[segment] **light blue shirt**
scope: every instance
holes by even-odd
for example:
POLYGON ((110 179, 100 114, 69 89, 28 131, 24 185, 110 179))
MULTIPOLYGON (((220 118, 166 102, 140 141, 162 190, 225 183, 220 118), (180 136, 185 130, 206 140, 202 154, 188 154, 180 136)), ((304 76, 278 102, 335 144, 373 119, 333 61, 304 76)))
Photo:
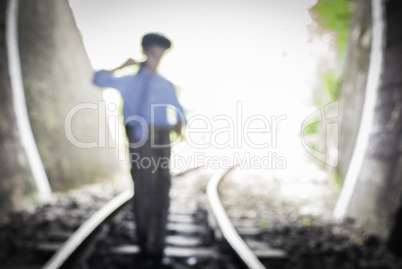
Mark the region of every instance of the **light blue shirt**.
POLYGON ((131 116, 140 116, 149 125, 161 126, 170 128, 174 125, 169 121, 167 110, 176 111, 177 120, 185 121, 183 108, 179 103, 176 95, 175 88, 172 83, 157 73, 152 73, 144 66, 134 75, 130 75, 121 77, 117 77, 111 72, 104 70, 97 71, 94 76, 93 82, 97 85, 103 87, 108 87, 117 89, 121 94, 123 101, 123 112, 125 123, 135 128, 135 134, 137 139, 141 139, 142 130, 138 118, 131 116), (148 95, 146 104, 139 104, 144 100, 140 100, 145 79, 149 79, 147 86, 148 95), (146 108, 146 112, 140 110, 146 108))

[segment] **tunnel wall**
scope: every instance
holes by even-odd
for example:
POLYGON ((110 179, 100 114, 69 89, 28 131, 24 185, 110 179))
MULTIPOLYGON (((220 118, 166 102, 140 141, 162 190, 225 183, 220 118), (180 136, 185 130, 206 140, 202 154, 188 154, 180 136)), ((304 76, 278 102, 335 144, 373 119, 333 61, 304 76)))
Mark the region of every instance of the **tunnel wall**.
MULTIPOLYGON (((0 91, 1 95, 0 102, 0 213, 1 213, 6 212, 11 209, 19 209, 37 200, 37 193, 34 180, 29 165, 26 153, 21 142, 21 135, 16 122, 16 116, 14 111, 13 96, 10 79, 10 74, 8 68, 8 61, 5 30, 6 32, 6 7, 7 1, 0 1, 0 91)), ((0 214, 0 219, 5 215, 0 214)))
POLYGON ((402 2, 393 1, 388 3, 386 7, 388 28, 386 64, 389 66, 384 74, 384 82, 382 86, 384 93, 384 108, 389 106, 389 109, 384 109, 383 113, 386 118, 390 119, 386 124, 388 134, 389 144, 386 150, 386 154, 385 158, 392 159, 391 164, 393 169, 390 172, 387 178, 389 185, 384 191, 384 195, 380 200, 382 204, 394 201, 395 205, 391 208, 393 212, 397 210, 397 214, 390 219, 392 227, 388 242, 391 249, 402 256, 402 250, 401 246, 402 238, 402 200, 402 185, 402 120, 401 116, 402 110, 402 76, 401 78, 402 65, 402 2))
POLYGON ((22 73, 29 117, 36 142, 51 186, 53 190, 63 190, 101 179, 112 177, 118 169, 117 155, 114 148, 103 147, 87 148, 81 148, 74 145, 68 140, 65 131, 65 119, 70 110, 79 104, 92 104, 98 107, 79 110, 74 116, 72 122, 72 130, 74 137, 81 142, 99 142, 99 136, 108 138, 108 130, 104 128, 99 131, 99 123, 105 115, 105 111, 99 107, 99 103, 102 99, 102 90, 92 84, 93 71, 88 59, 79 31, 75 23, 71 8, 66 0, 52 0, 30 1, 20 1, 19 12, 19 43, 22 73))
POLYGON ((353 152, 354 145, 356 141, 358 131, 362 112, 367 80, 368 70, 370 61, 371 37, 371 8, 370 1, 362 0, 357 0, 352 19, 349 40, 349 44, 346 57, 339 97, 339 130, 341 134, 339 141, 339 160, 337 168, 341 179, 345 178, 353 152))
POLYGON ((371 39, 371 8, 370 1, 362 0, 357 0, 350 30, 349 43, 345 63, 344 72, 342 76, 342 80, 339 97, 339 130, 340 134, 339 141, 339 160, 337 169, 341 179, 345 179, 346 175, 352 156, 354 147, 357 137, 361 118, 367 80, 370 59, 371 39))
MULTIPOLYGON (((373 184, 365 184, 363 188, 359 189, 355 196, 364 195, 371 192, 378 193, 375 198, 370 200, 368 205, 361 201, 360 206, 372 207, 377 217, 373 220, 368 217, 364 223, 384 238, 394 239, 390 235, 390 231, 401 229, 402 227, 395 226, 396 222, 395 214, 401 206, 402 188, 402 120, 401 116, 402 110, 402 79, 401 75, 402 65, 402 37, 401 33, 402 17, 402 4, 399 0, 384 1, 386 22, 385 48, 384 61, 374 119, 373 131, 370 135, 369 148, 364 161, 361 173, 362 183, 366 178, 370 178, 373 184), (365 173, 371 167, 371 174, 365 173)), ((357 205, 349 210, 352 213, 357 214, 359 209, 359 204, 352 201, 352 205, 357 205)))
POLYGON ((121 166, 117 159, 117 150, 113 147, 109 147, 109 132, 105 113, 106 107, 102 106, 102 90, 92 84, 93 71, 85 51, 81 37, 67 0, 44 0, 38 1, 20 0, 0 1, 0 90, 2 95, 0 103, 0 221, 9 210, 25 208, 39 201, 40 195, 30 155, 27 150, 25 135, 32 130, 34 137, 33 145, 37 145, 41 157, 37 165, 43 163, 48 178, 53 191, 61 191, 102 180, 109 180, 119 171, 121 166), (21 64, 22 80, 26 99, 19 98, 25 109, 25 101, 31 127, 22 133, 15 102, 15 76, 10 74, 9 65, 10 47, 14 49, 12 55, 19 55, 18 64, 21 64), (9 31, 11 23, 7 16, 8 3, 18 4, 17 36, 20 42, 10 43, 9 31), (92 142, 98 143, 88 148, 75 145, 67 138, 65 125, 67 114, 78 105, 84 105, 85 109, 77 110, 71 121, 72 136, 77 141, 85 143, 92 142))
MULTIPOLYGON (((382 51, 383 59, 375 103, 373 120, 368 139, 368 145, 363 156, 363 160, 358 172, 356 184, 346 210, 345 217, 350 217, 356 220, 368 233, 376 235, 384 241, 392 242, 397 234, 401 234, 400 215, 402 191, 402 157, 401 153, 402 139, 402 122, 401 118, 402 106, 402 80, 400 74, 402 67, 402 33, 401 29, 402 21, 402 3, 395 0, 381 1, 382 2, 385 27, 382 51)), ((345 115, 341 121, 350 116, 357 119, 362 112, 345 109, 345 115)), ((357 9, 364 9, 371 2, 367 1, 357 1, 357 9)), ((348 139, 349 132, 345 132, 345 128, 353 129, 354 127, 345 127, 340 132, 342 139, 348 139)), ((351 42, 349 49, 357 51, 361 48, 351 42)), ((360 91, 353 91, 356 96, 350 98, 364 98, 360 91)), ((342 90, 343 98, 347 96, 346 85, 342 90)), ((341 150, 345 152, 345 148, 351 142, 343 143, 341 150)), ((342 162, 348 164, 345 156, 341 156, 342 162)), ((354 60, 359 64, 358 58, 354 60)), ((342 125, 348 125, 345 121, 342 125)), ((349 72, 354 72, 352 68, 349 72)), ((360 77, 356 77, 357 82, 360 77)))

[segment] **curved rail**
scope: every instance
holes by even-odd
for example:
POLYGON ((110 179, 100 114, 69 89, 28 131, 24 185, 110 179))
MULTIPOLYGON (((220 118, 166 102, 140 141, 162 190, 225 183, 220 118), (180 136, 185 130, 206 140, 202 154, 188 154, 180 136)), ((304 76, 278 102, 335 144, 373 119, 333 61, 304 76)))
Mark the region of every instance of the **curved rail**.
MULTIPOLYGON (((42 268, 43 269, 57 269, 62 267, 75 253, 79 246, 83 244, 92 233, 107 219, 115 212, 126 204, 133 196, 134 192, 130 189, 123 192, 109 202, 85 222, 62 246, 42 268)), ((217 189, 224 176, 234 168, 234 167, 216 173, 210 180, 207 187, 207 195, 209 204, 213 215, 224 237, 237 254, 248 267, 254 269, 264 269, 264 266, 242 239, 241 239, 227 215, 220 200, 217 189)), ((187 170, 186 172, 198 169, 196 168, 187 170)))
MULTIPOLYGON (((132 199, 134 194, 133 190, 130 189, 123 192, 109 202, 93 215, 83 224, 80 227, 77 231, 72 234, 69 238, 51 258, 41 269, 56 269, 60 268, 73 256, 76 251, 99 226, 115 212, 128 203, 130 199, 132 199)), ((173 176, 179 176, 191 171, 193 171, 200 168, 202 166, 198 166, 186 170, 173 176)))
POLYGON ((92 216, 72 235, 42 268, 43 269, 56 269, 61 267, 73 254, 76 250, 94 231, 98 227, 110 216, 117 210, 123 206, 132 198, 134 194, 133 190, 130 189, 123 192, 109 202, 92 216))
POLYGON ((224 237, 237 254, 248 267, 254 269, 264 269, 265 267, 259 260, 256 256, 252 251, 241 238, 235 229, 226 212, 220 200, 218 192, 218 187, 221 181, 227 173, 228 173, 236 166, 234 166, 226 170, 221 171, 213 175, 209 182, 207 186, 207 194, 208 200, 211 210, 218 225, 224 237))

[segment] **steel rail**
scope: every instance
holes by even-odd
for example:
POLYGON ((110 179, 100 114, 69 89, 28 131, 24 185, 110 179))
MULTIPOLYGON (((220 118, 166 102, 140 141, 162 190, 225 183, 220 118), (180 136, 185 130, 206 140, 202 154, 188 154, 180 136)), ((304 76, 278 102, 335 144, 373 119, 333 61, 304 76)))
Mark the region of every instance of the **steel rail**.
POLYGON ((207 196, 211 211, 222 234, 225 239, 236 253, 241 259, 249 268, 256 269, 264 269, 265 267, 259 260, 253 252, 247 245, 239 235, 234 227, 227 214, 223 206, 219 197, 218 191, 218 187, 221 181, 235 166, 228 169, 223 170, 214 174, 208 183, 207 188, 207 196))
MULTIPOLYGON (((134 194, 133 190, 130 189, 123 192, 109 202, 82 224, 78 230, 72 234, 69 238, 51 258, 41 269, 57 269, 62 267, 74 254, 74 253, 85 241, 103 222, 115 212, 128 203, 130 199, 132 199, 134 194)), ((201 166, 190 168, 185 171, 171 176, 180 176, 188 172, 190 172, 200 168, 201 166)))
POLYGON ((69 259, 83 242, 110 216, 117 210, 126 204, 127 204, 134 194, 133 190, 130 189, 123 192, 109 202, 93 215, 85 222, 80 227, 77 231, 72 234, 69 238, 61 247, 41 269, 57 269, 62 267, 65 262, 69 259))

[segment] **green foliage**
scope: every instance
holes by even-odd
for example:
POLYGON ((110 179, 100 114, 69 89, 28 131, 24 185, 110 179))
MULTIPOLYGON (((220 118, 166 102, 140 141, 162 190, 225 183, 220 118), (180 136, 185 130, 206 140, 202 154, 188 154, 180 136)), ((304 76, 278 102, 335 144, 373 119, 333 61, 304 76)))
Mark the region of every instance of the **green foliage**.
POLYGON ((266 228, 268 223, 267 219, 264 218, 259 221, 259 226, 261 229, 266 228))
MULTIPOLYGON (((354 0, 318 0, 317 4, 311 9, 314 14, 315 12, 315 20, 325 29, 335 32, 337 36, 337 49, 339 62, 342 63, 345 56, 348 40, 351 19, 354 7, 354 0)), ((318 107, 322 107, 329 101, 331 102, 336 100, 339 94, 342 66, 340 70, 332 71, 327 73, 322 76, 322 90, 318 91, 314 94, 314 102, 318 107)), ((307 135, 318 134, 320 129, 320 122, 319 122, 308 125, 303 132, 307 135)), ((312 143, 311 147, 316 148, 312 143)))
POLYGON ((313 142, 309 144, 310 149, 313 150, 317 151, 317 146, 315 142, 313 142))
POLYGON ((342 187, 342 183, 343 184, 338 172, 335 172, 333 175, 333 180, 338 188, 339 188, 339 191, 342 187))
MULTIPOLYGON (((319 129, 321 125, 320 117, 321 116, 317 115, 315 117, 310 120, 309 125, 306 126, 303 130, 303 136, 313 135, 317 135, 319 133, 319 129)), ((308 146, 313 150, 316 150, 317 147, 316 142, 310 142, 308 146)))
MULTIPOLYGON (((347 47, 350 28, 350 24, 354 7, 354 0, 319 0, 315 6, 311 10, 317 14, 316 20, 322 27, 336 33, 337 37, 337 50, 340 63, 342 63, 344 59, 347 47)), ((328 95, 331 101, 335 100, 337 99, 340 86, 340 74, 342 70, 337 71, 339 72, 330 72, 322 76, 324 90, 328 95)), ((316 99, 316 104, 320 106, 321 105, 323 96, 319 94, 316 99)))
POLYGON ((302 226, 307 227, 311 226, 311 221, 307 218, 303 216, 302 215, 299 219, 299 222, 302 226))
POLYGON ((340 85, 340 76, 336 74, 333 72, 329 72, 322 77, 324 89, 329 96, 331 101, 337 100, 339 91, 340 85))
POLYGON ((306 135, 317 134, 318 132, 318 131, 320 124, 321 123, 317 122, 312 124, 311 124, 305 127, 306 128, 302 131, 304 131, 304 135, 306 135))
POLYGON ((318 15, 316 19, 324 28, 334 31, 337 35, 338 51, 342 58, 346 50, 348 42, 349 31, 349 27, 352 15, 353 9, 354 1, 350 0, 319 0, 317 4, 311 9, 316 11, 318 15))

